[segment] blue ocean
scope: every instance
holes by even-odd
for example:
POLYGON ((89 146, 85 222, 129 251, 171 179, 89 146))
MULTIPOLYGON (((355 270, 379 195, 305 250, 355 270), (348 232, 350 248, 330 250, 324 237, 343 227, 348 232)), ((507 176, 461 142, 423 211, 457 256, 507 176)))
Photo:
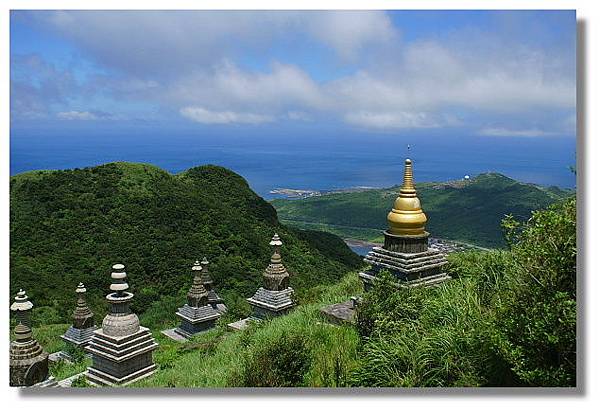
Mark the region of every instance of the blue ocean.
POLYGON ((451 135, 420 135, 380 134, 327 130, 317 133, 313 130, 300 130, 279 135, 275 130, 265 133, 251 128, 227 134, 208 129, 201 133, 188 130, 170 132, 150 129, 116 131, 81 134, 73 131, 66 133, 56 130, 12 130, 11 135, 11 174, 40 169, 62 169, 91 166, 116 161, 125 161, 150 163, 175 173, 203 164, 213 164, 227 167, 242 175, 257 193, 267 199, 275 197, 270 191, 277 188, 328 190, 361 186, 386 187, 401 183, 404 159, 409 156, 413 159, 416 181, 447 181, 490 171, 499 172, 523 182, 574 188, 576 178, 568 167, 576 165, 576 142, 574 138, 545 137, 533 138, 486 137, 451 135))

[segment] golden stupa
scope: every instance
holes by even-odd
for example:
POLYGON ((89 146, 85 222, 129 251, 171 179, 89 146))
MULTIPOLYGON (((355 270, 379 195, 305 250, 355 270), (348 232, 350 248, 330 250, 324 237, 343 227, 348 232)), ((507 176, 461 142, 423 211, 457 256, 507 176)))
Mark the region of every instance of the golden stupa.
POLYGON ((420 236, 425 234, 425 225, 427 218, 421 207, 420 201, 417 196, 413 181, 412 161, 409 159, 405 159, 404 181, 400 190, 400 194, 395 201, 392 209, 388 214, 387 218, 389 226, 388 232, 393 235, 402 236, 420 236))

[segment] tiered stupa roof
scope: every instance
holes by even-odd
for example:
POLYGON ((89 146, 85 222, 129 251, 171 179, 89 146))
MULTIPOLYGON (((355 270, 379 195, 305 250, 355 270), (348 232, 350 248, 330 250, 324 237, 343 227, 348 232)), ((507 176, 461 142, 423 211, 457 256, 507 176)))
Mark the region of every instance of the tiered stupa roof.
MULTIPOLYGON (((221 313, 216 306, 211 305, 209 299, 209 293, 204 285, 208 277, 203 275, 204 269, 200 262, 197 259, 192 267, 192 271, 194 275, 191 287, 187 295, 187 304, 179 308, 176 314, 181 320, 181 325, 173 330, 182 337, 188 338, 197 333, 212 328, 215 324, 216 320, 220 317, 221 313)), ((210 282, 206 283, 208 287, 212 282, 208 276, 210 282)))
POLYGON ((197 259, 192 267, 192 271, 194 274, 192 285, 187 295, 188 306, 192 307, 197 308, 208 304, 208 293, 203 283, 203 278, 202 273, 203 269, 199 261, 197 259))
POLYGON ((48 381, 48 355, 33 337, 30 325, 30 312, 33 306, 25 292, 26 291, 20 290, 10 308, 15 313, 17 324, 14 329, 15 340, 11 342, 9 359, 10 367, 10 386, 30 386, 42 383, 48 381))
POLYGON ((281 247, 283 243, 276 232, 269 244, 275 249, 271 257, 270 263, 266 269, 264 270, 263 277, 264 288, 268 290, 277 291, 288 288, 289 282, 289 274, 282 262, 280 247, 281 247))
POLYGON ((83 283, 79 283, 75 291, 77 298, 76 306, 73 312, 73 324, 65 333, 62 338, 66 341, 80 347, 86 345, 91 339, 96 328, 94 321, 94 314, 89 308, 85 299, 86 289, 83 283))
POLYGON ((215 290, 213 280, 209 272, 209 261, 205 256, 200 263, 202 267, 201 281, 204 287, 208 293, 208 303, 222 313, 226 312, 227 308, 222 300, 215 290))
POLYGON ((289 274, 282 262, 281 253, 280 249, 283 243, 276 232, 269 243, 274 249, 269 266, 263 271, 263 286, 258 289, 253 297, 246 299, 253 307, 255 317, 260 319, 263 318, 286 314, 295 304, 292 298, 294 291, 289 285, 289 274))

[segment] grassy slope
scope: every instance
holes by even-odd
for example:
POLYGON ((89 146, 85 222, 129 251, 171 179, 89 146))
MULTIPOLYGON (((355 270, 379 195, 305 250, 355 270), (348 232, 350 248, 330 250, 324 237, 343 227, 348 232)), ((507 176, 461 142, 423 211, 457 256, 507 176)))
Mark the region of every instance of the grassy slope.
POLYGON ((348 274, 340 283, 329 287, 321 286, 313 290, 315 302, 298 307, 294 312, 241 332, 226 332, 224 322, 216 329, 195 337, 192 341, 184 344, 176 343, 161 335, 155 334, 161 345, 155 356, 159 369, 155 375, 134 385, 138 387, 213 387, 244 386, 244 365, 249 355, 267 346, 281 337, 289 339, 291 335, 302 335, 307 342, 310 362, 300 386, 332 386, 345 382, 356 359, 356 348, 358 344, 358 335, 355 329, 349 326, 335 327, 325 322, 319 313, 319 308, 325 305, 346 300, 360 291, 361 287, 356 272, 348 274))
MULTIPOLYGON (((215 166, 200 166, 174 176, 152 164, 112 163, 97 167, 70 170, 30 172, 11 177, 11 267, 10 286, 12 295, 20 288, 26 289, 36 308, 41 324, 69 322, 74 302, 74 287, 81 281, 87 285, 89 302, 95 312, 106 312, 104 295, 108 289, 110 266, 116 262, 123 262, 127 268, 130 286, 135 294, 134 309, 141 314, 155 304, 180 305, 191 282, 190 267, 194 260, 207 256, 211 262, 211 272, 220 293, 234 313, 242 314, 249 309, 244 299, 253 293, 261 281, 261 272, 268 263, 271 251, 268 242, 275 231, 284 241, 283 258, 292 276, 291 282, 302 300, 306 291, 316 285, 334 283, 361 262, 337 237, 316 232, 306 232, 281 225, 272 206, 254 193, 242 177, 226 169, 215 166)), ((171 312, 161 314, 166 320, 171 312)))
MULTIPOLYGON (((154 375, 133 385, 135 387, 214 387, 243 386, 247 360, 249 356, 283 338, 287 341, 291 335, 300 336, 305 342, 308 355, 306 367, 299 385, 317 387, 347 385, 349 376, 356 363, 356 351, 359 341, 356 329, 350 326, 335 327, 325 322, 319 313, 319 308, 325 305, 346 300, 360 292, 361 288, 356 271, 348 274, 338 283, 332 286, 316 286, 311 290, 312 302, 297 308, 289 315, 271 320, 242 332, 226 332, 226 321, 222 321, 217 328, 194 337, 191 341, 182 344, 169 339, 160 333, 160 328, 149 312, 140 316, 141 324, 151 327, 155 338, 160 345, 153 355, 159 370, 154 375)), ((36 339, 50 352, 63 348, 63 343, 60 336, 69 325, 40 325, 35 330, 36 339)), ((60 364, 51 368, 51 373, 59 380, 83 371, 89 364, 89 360, 73 365, 60 364)))
MULTIPOLYGON (((497 173, 486 173, 473 178, 468 182, 440 183, 428 183, 416 184, 424 210, 428 216, 428 230, 434 236, 477 244, 481 246, 496 247, 504 245, 499 224, 505 215, 511 214, 520 219, 528 219, 532 210, 543 208, 570 193, 555 187, 545 188, 530 184, 521 183, 497 173)), ((298 200, 272 200, 281 220, 288 224, 304 228, 323 229, 345 237, 374 241, 381 241, 381 233, 376 231, 386 228, 386 216, 399 192, 399 186, 386 189, 370 190, 362 192, 334 194, 298 200)))

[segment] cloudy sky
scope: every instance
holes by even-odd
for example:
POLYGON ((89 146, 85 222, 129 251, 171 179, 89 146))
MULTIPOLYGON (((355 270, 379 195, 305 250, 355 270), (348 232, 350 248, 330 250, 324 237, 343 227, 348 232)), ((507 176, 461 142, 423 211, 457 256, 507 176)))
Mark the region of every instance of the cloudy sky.
POLYGON ((275 127, 280 130, 300 124, 317 129, 324 126, 385 133, 412 132, 422 129, 494 137, 575 136, 576 74, 575 48, 577 31, 574 11, 532 12, 365 11, 353 12, 162 12, 12 11, 11 16, 11 123, 16 124, 51 124, 58 127, 69 124, 91 129, 101 125, 119 128, 147 124, 162 126, 245 128, 275 127))

